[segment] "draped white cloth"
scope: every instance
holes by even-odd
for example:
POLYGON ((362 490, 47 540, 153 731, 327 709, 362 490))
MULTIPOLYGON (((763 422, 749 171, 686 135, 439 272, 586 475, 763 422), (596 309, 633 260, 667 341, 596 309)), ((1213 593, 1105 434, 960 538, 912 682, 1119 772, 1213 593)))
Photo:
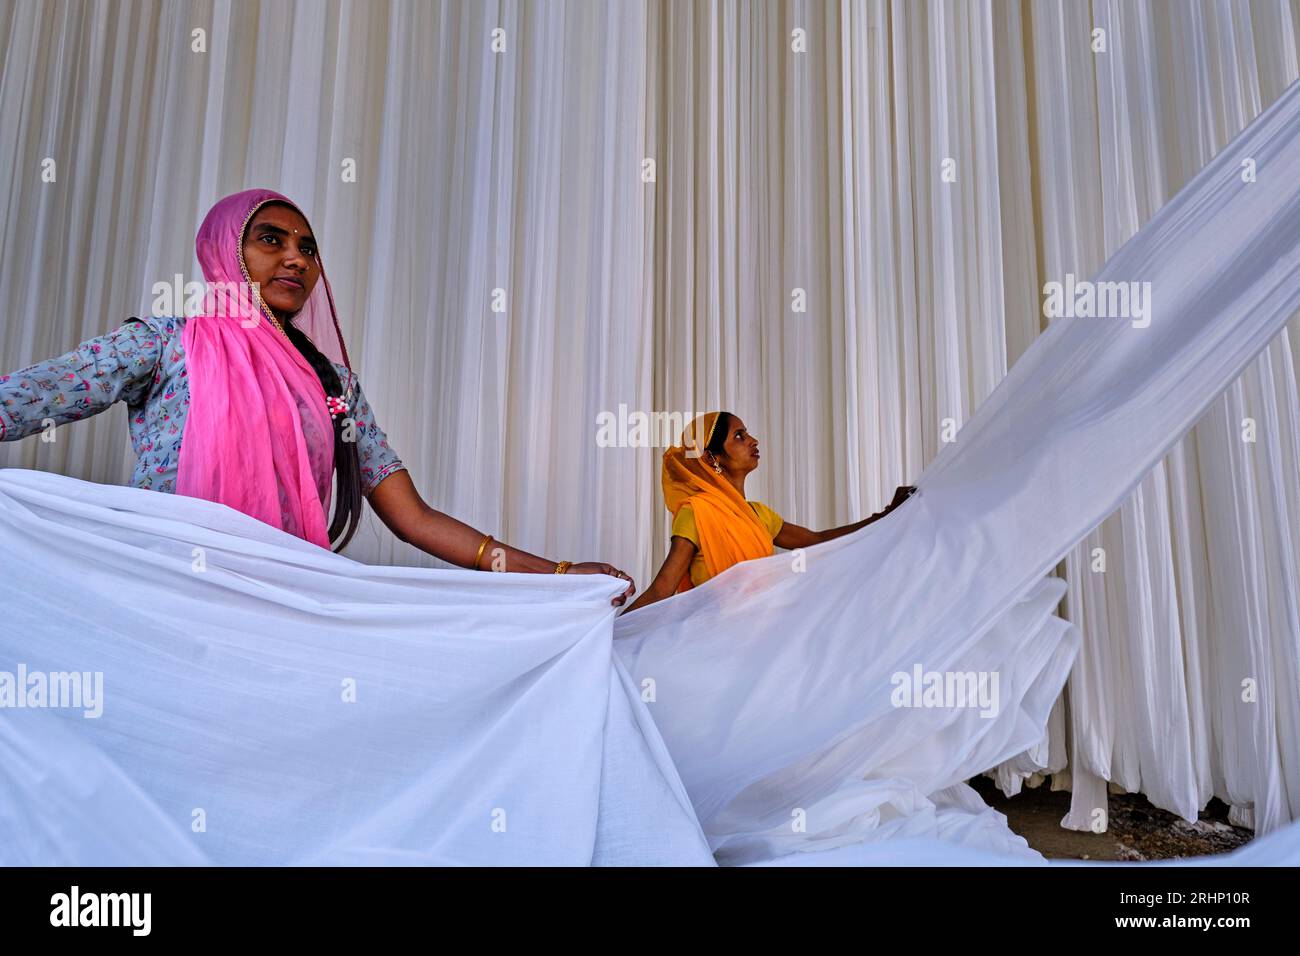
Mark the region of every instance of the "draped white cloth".
MULTIPOLYGON (((737 566, 702 587, 619 620, 620 649, 635 680, 653 680, 655 716, 714 849, 765 849, 797 811, 827 798, 836 804, 820 821, 810 809, 804 846, 844 830, 839 787, 876 783, 887 793, 900 775, 925 793, 951 786, 999 759, 1011 758, 1042 734, 1050 705, 1074 655, 1061 620, 1044 617, 1060 591, 1012 603, 1112 509, 1300 308, 1300 89, 1297 82, 1104 265, 1095 281, 1150 283, 1147 317, 1061 317, 1040 337, 918 482, 918 494, 892 516, 847 537, 808 550, 806 569, 782 554, 737 566), (889 677, 918 663, 935 672, 1000 670, 1010 710, 991 722, 973 708, 938 709, 929 721, 894 705, 889 677), (1239 173, 1246 157, 1255 162, 1259 178, 1248 182, 1239 173), (1022 709, 1028 741, 1011 737, 1022 709)), ((1293 655, 1264 661, 1247 674, 1258 687, 1258 706, 1272 713, 1300 681, 1300 661, 1293 655)))
MULTIPOLYGON (((1070 762, 1063 779, 1075 792, 1066 825, 1087 829, 1106 802, 1107 779, 1191 820, 1213 794, 1231 805, 1234 819, 1266 832, 1299 815, 1300 687, 1281 685, 1270 706, 1242 700, 1242 681, 1265 667, 1290 668, 1299 634, 1293 608, 1300 572, 1292 556, 1300 549, 1300 400, 1295 373, 1300 327, 1293 319, 1113 514, 1066 556, 1067 617, 1079 624, 1085 640, 1069 685, 1069 726, 1060 710, 1038 766, 1058 769, 1070 762), (1258 432, 1250 441, 1242 435, 1247 419, 1258 432)), ((1044 280, 1091 273, 1296 77, 1299 47, 1295 4, 1251 3, 1126 3, 999 5, 997 34, 1032 52, 1032 64, 1001 56, 1000 140, 1013 147, 1033 136, 1034 190, 1023 167, 1001 184, 1041 210, 1041 264, 1030 246, 1008 262, 1008 285, 1033 302, 1044 280), (1105 30, 1104 55, 1077 40, 1105 30)))
MULTIPOLYGON (((6 610, 0 658, 28 674, 100 674, 103 692, 82 706, 0 708, 0 865, 495 864, 699 865, 711 863, 710 846, 639 690, 610 648, 614 579, 370 567, 323 551, 218 504, 30 471, 0 470, 0 598, 6 610)), ((1061 583, 1043 582, 983 639, 964 663, 990 663, 1022 637, 1027 658, 1005 672, 1024 705, 1002 710, 965 741, 972 724, 929 711, 901 711, 895 726, 918 752, 890 746, 852 761, 895 776, 862 780, 808 805, 810 822, 840 817, 837 833, 768 833, 722 848, 720 861, 832 865, 895 864, 1011 865, 1043 862, 964 783, 922 794, 942 767, 975 766, 1037 734, 1074 651, 1070 624, 1046 616, 1061 583)), ((721 671, 710 694, 739 702, 733 742, 761 768, 780 761, 782 741, 751 737, 766 721, 721 671)), ((1260 841, 1240 863, 1274 864, 1300 861, 1300 823, 1260 841)), ((706 648, 693 643, 679 649, 683 675, 711 662, 706 648)), ((858 643, 844 663, 861 669, 872 656, 858 643)), ((665 687, 680 693, 681 675, 662 669, 665 687)), ((768 702, 779 708, 793 699, 777 685, 768 702)), ((859 631, 843 619, 832 630, 859 631)), ((873 665, 880 684, 887 661, 873 665)))
MULTIPOLYGON (((756 428, 769 452, 750 489, 795 522, 826 528, 877 509, 943 449, 943 422, 964 423, 1040 331, 1042 283, 1091 273, 1297 75, 1297 8, 1284 0, 1144 2, 618 2, 245 3, 238 0, 71 5, 18 0, 0 8, 0 245, 0 372, 58 353, 150 306, 152 283, 198 274, 191 255, 195 224, 220 194, 264 183, 301 199, 320 231, 354 360, 379 418, 431 504, 535 552, 616 562, 644 584, 667 545, 654 448, 598 448, 593 438, 599 412, 734 408, 756 428), (803 29, 807 53, 791 50, 793 28, 803 29), (956 181, 939 177, 951 157, 956 181)), ((1066 616, 1083 635, 1077 664, 1039 742, 995 768, 1005 790, 1041 769, 1076 791, 1069 826, 1090 826, 1111 780, 1189 818, 1214 793, 1265 832, 1300 813, 1300 692, 1280 684, 1269 708, 1241 700, 1241 679, 1294 661, 1300 518, 1300 410, 1295 371, 1300 330, 1293 321, 1127 498, 1065 558, 1066 616), (1256 443, 1239 440, 1244 418, 1259 424, 1256 443)), ((131 455, 120 409, 42 440, 0 446, 0 462, 111 483, 127 480, 131 455)), ((435 565, 369 517, 348 554, 367 563, 435 565)))
MULTIPOLYGON (((762 863, 793 854, 835 862, 896 857, 878 846, 892 836, 955 844, 959 860, 1014 855, 1022 846, 961 782, 1039 739, 1079 646, 1075 627, 1051 614, 1065 586, 1042 575, 1126 495, 1300 306, 1300 83, 1295 84, 1104 265, 1096 281, 1150 283, 1148 325, 1125 318, 1063 317, 1038 339, 918 483, 918 494, 887 519, 791 559, 781 555, 737 565, 699 588, 611 622, 616 580, 370 567, 330 554, 213 503, 11 469, 0 473, 0 596, 7 611, 0 656, 36 673, 102 673, 105 690, 97 717, 69 708, 0 708, 2 862, 669 862, 762 863), (930 672, 998 675, 991 709, 941 701, 899 707, 894 678, 914 665, 930 672), (1244 156, 1256 161, 1258 181, 1237 174, 1244 156)), ((1251 861, 1298 863, 1296 823, 1263 838, 1251 861)), ((1256 675, 1263 706, 1300 673, 1274 662, 1256 675)))
POLYGON ((0 473, 1 671, 102 674, 102 697, 94 707, 0 707, 0 865, 355 864, 713 864, 693 813, 651 720, 610 652, 615 580, 602 576, 502 575, 361 565, 210 502, 8 468, 0 473))

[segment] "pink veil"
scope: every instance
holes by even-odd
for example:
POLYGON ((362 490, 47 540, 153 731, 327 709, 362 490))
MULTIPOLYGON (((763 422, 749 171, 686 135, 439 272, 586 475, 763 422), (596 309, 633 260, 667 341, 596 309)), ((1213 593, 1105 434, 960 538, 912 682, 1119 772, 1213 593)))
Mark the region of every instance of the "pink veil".
MULTIPOLYGON (((191 399, 178 464, 177 493, 218 502, 328 549, 328 525, 334 473, 334 429, 319 377, 301 353, 272 322, 269 311, 250 285, 241 254, 244 231, 258 209, 270 201, 285 202, 307 218, 297 204, 273 190, 253 189, 227 196, 211 207, 196 236, 196 252, 209 289, 200 313, 187 318, 183 335, 191 399)), ((322 260, 320 278, 302 309, 291 320, 329 360, 351 368, 322 260)))

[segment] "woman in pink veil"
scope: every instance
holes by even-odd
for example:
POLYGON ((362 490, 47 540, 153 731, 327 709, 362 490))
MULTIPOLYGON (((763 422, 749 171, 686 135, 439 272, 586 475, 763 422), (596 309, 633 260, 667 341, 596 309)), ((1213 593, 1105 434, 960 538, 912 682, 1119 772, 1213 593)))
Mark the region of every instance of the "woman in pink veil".
POLYGON ((208 286, 202 305, 194 315, 134 317, 109 334, 85 342, 67 354, 0 377, 0 440, 18 440, 49 426, 85 418, 126 400, 138 459, 133 485, 218 502, 324 548, 343 549, 356 531, 365 498, 398 538, 457 566, 518 572, 610 574, 628 581, 628 591, 613 602, 621 605, 634 590, 630 577, 606 563, 554 561, 512 547, 426 505, 377 423, 351 368, 317 242, 304 212, 288 198, 269 189, 252 189, 221 198, 207 214, 196 236, 196 252, 208 286))

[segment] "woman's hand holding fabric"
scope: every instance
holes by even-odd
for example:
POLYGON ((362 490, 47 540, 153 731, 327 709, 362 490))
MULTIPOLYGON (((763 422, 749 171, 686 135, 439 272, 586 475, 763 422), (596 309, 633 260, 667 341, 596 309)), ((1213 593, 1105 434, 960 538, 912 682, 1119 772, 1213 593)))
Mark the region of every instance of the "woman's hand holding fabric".
POLYGON ((885 514, 895 509, 916 492, 915 486, 899 486, 896 491, 893 499, 885 510, 885 514))
POLYGON ((594 574, 605 574, 628 581, 628 587, 626 591, 614 598, 610 603, 615 606, 621 606, 635 593, 636 589, 634 581, 630 576, 608 564, 597 562, 582 562, 570 566, 565 573, 594 574))

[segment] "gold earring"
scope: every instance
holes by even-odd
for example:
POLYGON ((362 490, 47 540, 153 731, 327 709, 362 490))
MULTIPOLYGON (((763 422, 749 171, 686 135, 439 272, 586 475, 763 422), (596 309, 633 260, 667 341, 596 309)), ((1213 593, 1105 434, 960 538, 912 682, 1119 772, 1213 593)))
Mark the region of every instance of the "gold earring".
POLYGON ((715 456, 712 463, 712 467, 716 474, 721 475, 723 472, 715 456))

